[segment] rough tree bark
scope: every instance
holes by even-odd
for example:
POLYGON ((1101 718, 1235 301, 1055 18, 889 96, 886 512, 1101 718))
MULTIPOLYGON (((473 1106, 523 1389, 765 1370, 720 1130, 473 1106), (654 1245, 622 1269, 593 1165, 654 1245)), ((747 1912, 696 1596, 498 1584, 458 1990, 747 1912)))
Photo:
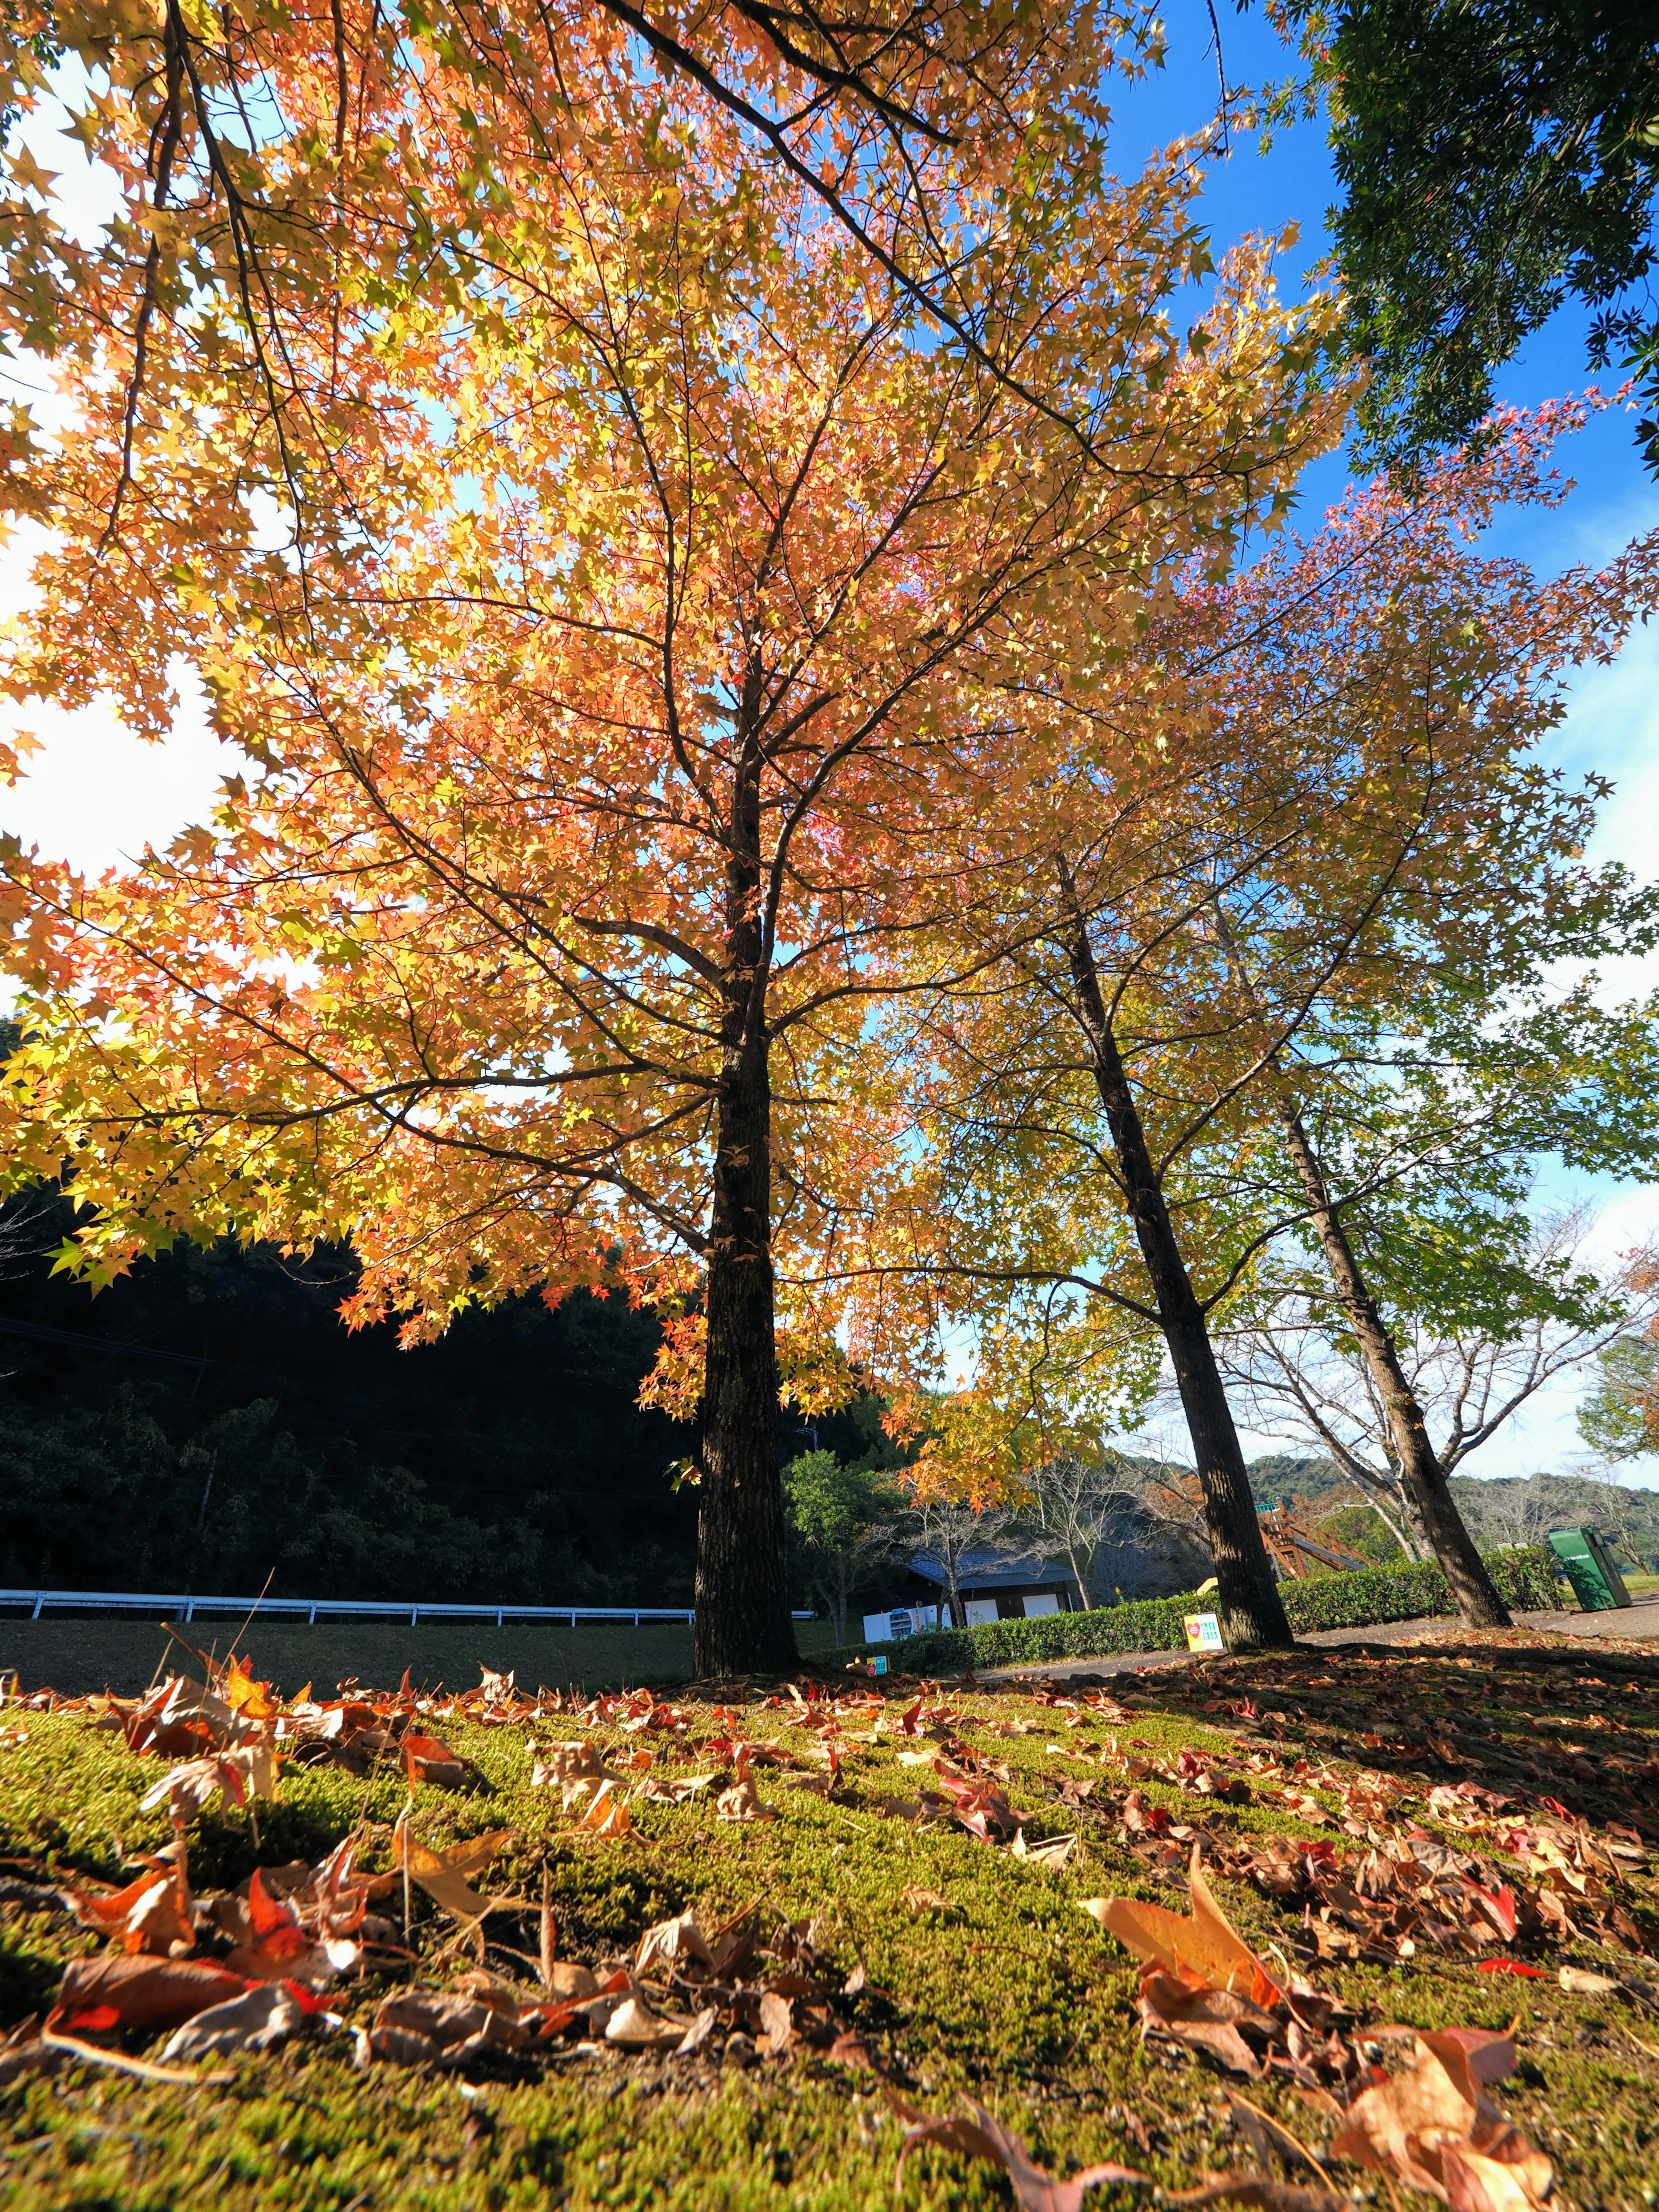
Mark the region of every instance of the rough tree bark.
POLYGON ((1470 1626, 1509 1626, 1511 1619, 1455 1506, 1427 1432, 1425 1416, 1401 1364, 1396 1347, 1364 1276, 1330 1194, 1321 1162, 1293 1103, 1281 1096, 1276 1109, 1343 1315, 1352 1329, 1385 1408, 1407 1499, 1443 1572, 1462 1619, 1470 1626))
POLYGON ((693 1662, 699 1679, 719 1679, 750 1672, 793 1673, 799 1662, 788 1601, 785 1521, 779 1449, 774 1274, 770 1241, 770 1092, 761 902, 760 750, 750 744, 741 755, 734 784, 726 871, 720 1083, 706 1292, 707 1340, 693 1662))
POLYGON ((1293 1641, 1261 1529, 1243 1458, 1203 1313, 1180 1251, 1102 994, 1086 927, 1063 877, 1067 910, 1066 940, 1080 1021, 1088 1042, 1096 1084, 1109 1126, 1128 1211, 1153 1289, 1160 1327, 1168 1345, 1196 1462, 1218 1586, 1217 1609, 1228 1648, 1290 1645, 1293 1641))

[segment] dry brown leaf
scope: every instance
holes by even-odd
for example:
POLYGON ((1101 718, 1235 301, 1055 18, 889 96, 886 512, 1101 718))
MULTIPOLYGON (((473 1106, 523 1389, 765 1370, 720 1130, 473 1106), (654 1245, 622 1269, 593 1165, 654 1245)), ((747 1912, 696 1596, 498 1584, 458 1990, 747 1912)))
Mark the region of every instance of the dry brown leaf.
POLYGON ((1106 2182, 1150 2184, 1150 2176, 1115 2164, 1097 2165, 1062 2181, 1035 2164, 1023 2142, 982 2106, 967 2099, 964 2117, 929 2118, 895 2097, 892 2101, 908 2124, 899 2153, 896 2181, 902 2182, 905 2162, 914 2150, 930 2143, 1000 2166, 1007 2172, 1022 2212, 1080 2212, 1085 2191, 1106 2182))
POLYGON ((273 2048, 303 2027, 305 2009, 293 1992, 280 1983, 262 1984, 200 2013, 174 2033, 161 2054, 163 2062, 178 2063, 244 2051, 264 2051, 273 2048))
POLYGON ((246 1985, 240 1976, 217 1966, 193 1960, 107 1955, 69 1962, 50 2024, 60 2033, 85 2035, 125 2027, 172 2027, 241 1992, 246 1985))
POLYGON ((763 1802, 756 1789, 751 1770, 745 1766, 738 1768, 734 1784, 719 1795, 716 1802, 718 1817, 723 1820, 745 1822, 772 1820, 780 1817, 775 1808, 763 1802))
POLYGON ((768 1990, 760 1999, 759 2011, 763 2033, 757 2046, 766 2056, 781 2056, 793 2039, 793 2008, 788 1997, 768 1990))
POLYGON ((227 1803, 239 1808, 252 1796, 276 1796, 276 1756, 267 1745, 254 1744, 226 1749, 185 1761, 170 1771, 140 1800, 140 1811, 153 1810, 166 1803, 174 1822, 185 1823, 198 1816, 214 1796, 220 1795, 227 1803))
POLYGON ((659 1963, 675 1968, 691 1960, 712 1971, 715 1960, 691 1908, 678 1917, 654 1925, 642 1936, 636 1953, 635 1971, 641 1978, 659 1963))
POLYGON ((676 2049, 676 2055, 690 2055, 703 2048, 714 2034, 719 2018, 718 2008, 710 2005, 697 2014, 676 2049))
POLYGON ((1559 1972, 1559 1986, 1571 1993, 1596 1996, 1610 1995, 1617 1992, 1622 1985, 1615 1979, 1605 1975, 1569 1966, 1563 1966, 1559 1972))
POLYGON ((1142 1972, 1138 2002, 1144 2033, 1154 2029, 1179 2040, 1209 2051, 1226 2067, 1251 2079, 1260 2078, 1262 2068, 1239 2031, 1245 2025, 1268 2039, 1277 2032, 1278 2021, 1241 1992, 1193 1985, 1155 1966, 1142 1972))
POLYGON ((182 1862, 173 1867, 156 1867, 117 1893, 89 1893, 67 1887, 64 1892, 78 1920, 119 1942, 127 1954, 165 1957, 195 1948, 190 1894, 182 1862))
POLYGON ((1360 2094, 1328 2145, 1330 2154, 1399 2176, 1410 2185, 1434 2195, 1457 2212, 1537 2212, 1554 2185, 1552 2165, 1486 2098, 1481 2085, 1501 2080, 1513 2067, 1516 2051, 1511 2039, 1485 2031, 1453 2029, 1417 2035, 1415 2063, 1407 2071, 1360 2094))
POLYGON ((631 1833, 633 1825, 628 1802, 617 1794, 612 1784, 608 1781, 601 1784, 591 1807, 578 1823, 574 1832, 605 1838, 614 1838, 631 1833))
POLYGON ((454 1918, 465 1924, 477 1924, 489 1912, 501 1909, 501 1900, 483 1898, 473 1890, 465 1877, 489 1864, 515 1833, 510 1829, 493 1832, 441 1850, 425 1844, 411 1832, 405 1819, 394 1829, 394 1853, 399 1864, 406 1864, 410 1879, 454 1918))
POLYGON ((913 1912, 919 1916, 929 1911, 946 1911, 953 1909, 948 1900, 935 1891, 915 1885, 907 1885, 902 1893, 913 1912))
POLYGON ((693 2023, 655 2013, 638 1996, 626 1996, 611 2015, 604 2030, 607 2042, 631 2049, 666 2049, 679 2045, 693 2023))
POLYGON ((1054 1871, 1062 1869, 1080 1840, 1077 1832, 1028 1844, 1023 1828, 1016 1833, 1010 1853, 1015 1858, 1028 1859, 1054 1871))
POLYGON ((381 2001, 367 2038, 373 2056, 405 2064, 431 2064, 445 2071, 459 2067, 489 2049, 516 2049, 526 2041, 526 2029, 517 2018, 503 2009, 469 1996, 418 1990, 398 1992, 381 2001))
POLYGON ((423 1783, 452 1788, 462 1786, 467 1777, 467 1765, 440 1740, 425 1735, 406 1734, 400 1739, 398 1747, 411 1784, 423 1783))
POLYGON ((567 1810, 589 1790, 618 1778, 605 1765, 596 1747, 588 1740, 530 1746, 532 1787, 556 1785, 562 1790, 562 1810, 567 1810))

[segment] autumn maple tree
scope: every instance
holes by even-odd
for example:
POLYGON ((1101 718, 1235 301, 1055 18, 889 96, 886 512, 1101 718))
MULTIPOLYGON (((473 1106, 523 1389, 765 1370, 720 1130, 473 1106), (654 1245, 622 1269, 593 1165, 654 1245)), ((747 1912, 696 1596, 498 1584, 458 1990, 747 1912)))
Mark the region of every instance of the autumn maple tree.
MULTIPOLYGON (((858 1078, 871 994, 897 988, 872 950, 896 932, 920 942, 968 897, 947 824, 972 816, 1002 862, 1022 849, 1024 722, 1005 706, 1030 634, 1053 635, 1058 605, 1120 627, 1200 546, 1217 553, 1336 424, 1317 380, 1329 312, 1276 304, 1266 241, 1234 257, 1186 345, 1159 303, 1205 260, 1189 216, 1194 149, 1173 148, 1127 185, 1108 177, 1098 76, 1079 83, 1071 41, 1112 28, 1085 11, 994 40, 986 82, 926 151, 770 55, 768 98, 799 97, 813 176, 693 68, 654 68, 610 15, 494 17, 388 22, 365 11, 203 27, 169 8, 159 25, 55 26, 105 70, 76 129, 122 179, 123 216, 90 246, 67 236, 24 167, 7 277, 9 328, 41 356, 70 411, 56 439, 21 431, 11 503, 52 525, 6 678, 14 696, 112 695, 138 731, 166 727, 169 655, 194 664, 233 762, 214 820, 99 883, 9 846, 5 912, 26 1037, 4 1089, 9 1172, 64 1176, 83 1208, 77 1259, 97 1279, 179 1236, 350 1240, 362 1269, 349 1319, 399 1314, 413 1340, 470 1301, 582 1285, 657 1304, 666 1323, 658 1399, 702 1422, 696 1664, 706 1675, 792 1662, 776 1435, 779 1396, 845 1393, 847 1364, 810 1285, 843 1212, 894 1140, 858 1078), (949 299, 891 264, 930 238, 948 263, 949 299)), ((43 93, 13 52, 21 98, 43 93)))
MULTIPOLYGON (((1407 1492, 1467 1619, 1506 1617, 1453 1504, 1347 1221, 1364 1191, 1320 1159, 1304 1109, 1335 1101, 1413 1037, 1429 1060, 1455 1029, 1470 1051, 1517 995, 1540 990, 1546 963, 1645 939, 1649 903, 1578 858, 1604 786, 1568 790, 1533 757, 1537 738, 1559 716, 1562 672, 1612 652, 1654 595, 1655 542, 1637 543, 1607 568, 1546 580, 1470 544, 1500 503, 1556 497, 1548 448, 1578 410, 1510 420, 1479 457, 1454 456, 1412 491, 1384 483, 1348 501, 1305 546, 1292 540, 1220 583, 1196 575, 1150 623, 1144 651, 1085 708, 1055 694, 1048 711, 1078 714, 1073 769, 1043 793, 1053 865, 1007 875, 991 937, 986 902, 952 921, 966 984, 928 1005, 894 1048, 894 1076, 932 1143, 871 1219, 869 1248, 844 1270, 872 1345, 917 1331, 912 1284, 985 1334, 992 1356, 934 1455, 970 1460, 1023 1430, 1034 1451, 1068 1447, 1134 1389, 1136 1324, 1163 1337, 1192 1439, 1230 1638, 1243 1642, 1285 1633, 1209 1327, 1279 1237, 1306 1229, 1316 1237, 1342 1325, 1358 1342, 1387 1407, 1407 1492)), ((1537 1054, 1510 1070, 1531 1102, 1510 1134, 1550 1148, 1537 1054)), ((1448 1085, 1443 1109, 1472 1112, 1469 1085, 1448 1085)))

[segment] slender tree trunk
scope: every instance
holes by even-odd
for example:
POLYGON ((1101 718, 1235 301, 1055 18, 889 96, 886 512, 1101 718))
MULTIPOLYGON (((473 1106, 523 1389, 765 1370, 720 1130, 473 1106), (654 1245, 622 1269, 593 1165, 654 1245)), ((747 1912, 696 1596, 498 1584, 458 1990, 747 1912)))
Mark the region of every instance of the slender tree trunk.
POLYGON ((1453 1501, 1427 1432, 1425 1417, 1401 1364, 1396 1347, 1362 1273, 1327 1185, 1322 1167, 1293 1103, 1281 1096, 1276 1108, 1343 1314, 1353 1333, 1385 1407, 1406 1496, 1444 1573, 1460 1616, 1470 1626, 1508 1626, 1511 1619, 1453 1501))
POLYGON ((752 752, 740 766, 735 782, 727 870, 721 1077, 718 1099, 710 1241, 706 1285, 707 1344, 694 1636, 694 1670, 705 1680, 751 1672, 793 1673, 799 1662, 788 1601, 784 1509, 778 1443, 778 1395, 770 1226, 770 1089, 763 990, 757 981, 763 950, 760 920, 759 757, 752 752))
POLYGON ((1195 1457, 1218 1586, 1217 1611, 1228 1648, 1290 1645, 1293 1641, 1264 1542, 1243 1455, 1201 1309, 1182 1256, 1103 1001, 1085 925, 1068 895, 1067 949, 1082 1024, 1087 1036, 1097 1086, 1110 1128, 1131 1218, 1156 1297, 1159 1322, 1170 1352, 1195 1457))

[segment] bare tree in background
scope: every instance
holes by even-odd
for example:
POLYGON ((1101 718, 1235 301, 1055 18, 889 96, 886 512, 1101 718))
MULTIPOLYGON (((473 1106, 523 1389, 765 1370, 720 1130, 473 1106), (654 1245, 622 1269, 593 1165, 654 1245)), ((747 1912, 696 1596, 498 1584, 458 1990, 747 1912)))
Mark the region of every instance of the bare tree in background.
POLYGON ((898 1523, 903 1537, 915 1550, 937 1562, 942 1571, 945 1601, 953 1626, 967 1626, 961 1586, 965 1561, 970 1554, 988 1554, 993 1561, 1010 1564, 1028 1555, 1029 1547, 1019 1534, 1018 1515, 1011 1509, 1000 1506, 976 1507, 967 1501, 933 1495, 912 1496, 898 1523))
MULTIPOLYGON (((1244 1405, 1247 1426, 1324 1451, 1361 1492, 1411 1558, 1424 1558, 1431 1550, 1403 1486, 1386 1407, 1367 1365, 1343 1340, 1330 1307, 1299 1288, 1287 1291, 1264 1318, 1217 1339, 1224 1377, 1244 1405)), ((1535 1312, 1509 1330, 1438 1331, 1407 1318, 1395 1324, 1400 1358, 1414 1397, 1438 1436, 1435 1453, 1444 1474, 1450 1477, 1552 1379, 1591 1362, 1614 1340, 1659 1316, 1659 1288, 1642 1287, 1653 1275, 1630 1256, 1601 1279, 1601 1297, 1580 1301, 1576 1318, 1535 1312)), ((1582 1255, 1595 1218, 1582 1206, 1542 1218, 1532 1238, 1531 1261, 1538 1275, 1591 1273, 1582 1255)))
POLYGON ((1075 1455, 1064 1454, 1036 1470, 1027 1477, 1036 1503, 1035 1520, 1043 1544, 1065 1556, 1085 1610, 1096 1602, 1091 1582, 1102 1547, 1141 1504, 1141 1495, 1114 1455, 1091 1465, 1075 1455))
POLYGON ((1483 1488, 1476 1522, 1478 1534, 1489 1542, 1522 1548, 1543 1541, 1558 1518, 1558 1510, 1552 1504, 1547 1490, 1534 1480, 1495 1483, 1483 1488))

